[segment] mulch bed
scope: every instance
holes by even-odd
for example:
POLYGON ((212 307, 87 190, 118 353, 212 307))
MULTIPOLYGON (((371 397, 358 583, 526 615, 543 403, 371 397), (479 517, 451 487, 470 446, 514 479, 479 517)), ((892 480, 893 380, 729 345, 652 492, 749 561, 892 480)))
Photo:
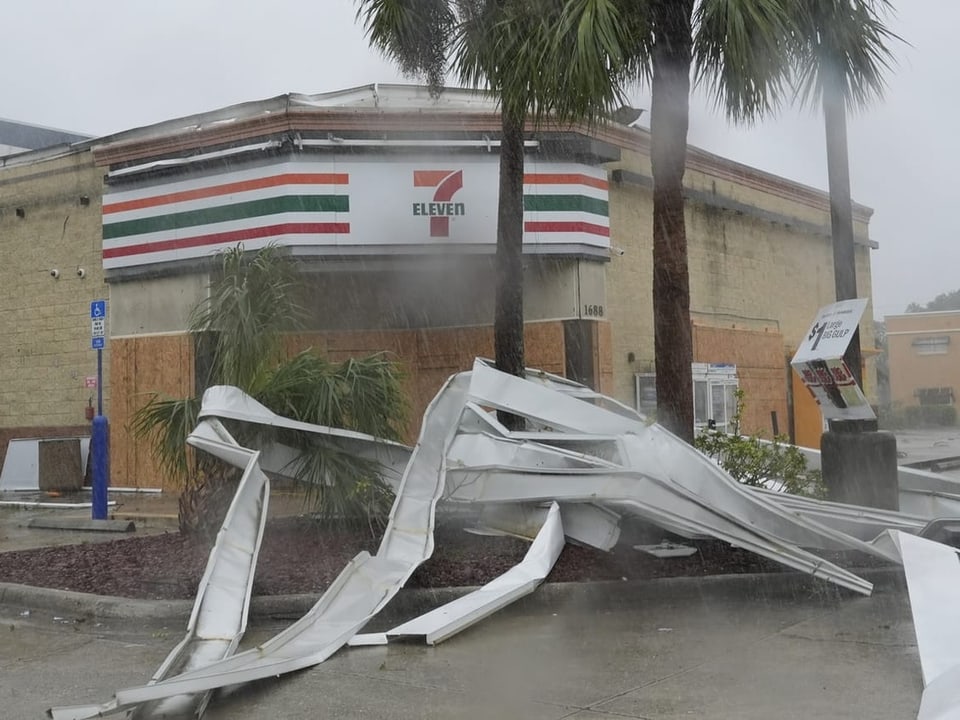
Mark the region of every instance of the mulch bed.
MULTIPOLYGON (((0 553, 0 582, 12 583, 140 599, 193 599, 208 558, 209 545, 174 532, 157 535, 125 538, 121 540, 0 553)), ((319 525, 309 518, 291 517, 272 520, 267 524, 256 571, 253 591, 256 596, 322 592, 352 557, 363 549, 374 553, 379 541, 369 531, 319 525)), ((779 572, 784 568, 764 558, 717 541, 697 541, 698 553, 686 558, 660 559, 621 544, 609 553, 568 544, 547 581, 552 582, 629 580, 736 573, 779 572)), ((433 556, 416 571, 406 586, 424 588, 482 585, 519 562, 529 546, 525 541, 504 537, 481 537, 465 532, 461 522, 440 521, 436 531, 436 546, 433 556)))

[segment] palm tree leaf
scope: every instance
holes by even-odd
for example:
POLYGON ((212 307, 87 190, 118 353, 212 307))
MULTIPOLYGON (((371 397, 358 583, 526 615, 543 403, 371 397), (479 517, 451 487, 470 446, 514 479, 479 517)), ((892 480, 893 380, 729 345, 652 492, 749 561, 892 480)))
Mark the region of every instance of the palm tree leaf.
POLYGON ((232 384, 250 391, 263 381, 263 369, 280 359, 282 334, 301 328, 306 313, 298 301, 293 262, 278 247, 270 245, 253 254, 244 252, 242 244, 221 253, 221 267, 219 275, 211 283, 207 297, 195 308, 191 318, 191 331, 197 333, 213 333, 214 341, 211 383, 232 384))
POLYGON ((165 398, 155 394, 138 410, 134 413, 130 427, 135 437, 150 442, 153 456, 164 473, 182 487, 186 486, 195 470, 191 455, 186 444, 186 439, 196 426, 201 402, 195 397, 183 399, 165 398))
POLYGON ((794 6, 795 44, 795 75, 793 81, 796 95, 802 106, 819 106, 822 101, 825 84, 831 83, 840 90, 848 108, 862 109, 883 95, 886 85, 884 75, 896 65, 891 45, 895 41, 903 42, 902 38, 887 28, 883 19, 893 10, 888 0, 811 0, 794 6))
POLYGON ((357 15, 363 26, 371 44, 396 63, 404 74, 425 77, 431 90, 436 93, 442 88, 447 68, 448 47, 455 22, 455 17, 447 0, 360 0, 357 15))
POLYGON ((748 122, 778 109, 790 76, 792 39, 795 35, 794 18, 786 8, 794 2, 782 0, 702 0, 694 15, 694 52, 696 81, 707 88, 716 103, 733 121, 748 122))

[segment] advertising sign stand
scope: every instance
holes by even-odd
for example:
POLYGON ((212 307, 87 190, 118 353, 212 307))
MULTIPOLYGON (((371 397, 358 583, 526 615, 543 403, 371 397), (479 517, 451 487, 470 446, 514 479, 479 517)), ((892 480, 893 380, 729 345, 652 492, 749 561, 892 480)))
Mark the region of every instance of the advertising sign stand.
POLYGON ((860 374, 849 367, 845 359, 852 340, 858 342, 858 323, 868 303, 864 298, 837 302, 821 309, 791 362, 806 386, 818 403, 829 428, 821 437, 821 455, 823 479, 832 501, 896 510, 900 509, 897 470, 896 439, 891 433, 878 431, 876 417, 857 380, 860 374))
POLYGON ((91 328, 91 347, 97 351, 97 414, 92 421, 90 452, 92 491, 92 520, 107 520, 109 476, 109 427, 107 418, 103 414, 103 362, 102 355, 105 342, 106 310, 106 300, 92 301, 90 306, 91 328))

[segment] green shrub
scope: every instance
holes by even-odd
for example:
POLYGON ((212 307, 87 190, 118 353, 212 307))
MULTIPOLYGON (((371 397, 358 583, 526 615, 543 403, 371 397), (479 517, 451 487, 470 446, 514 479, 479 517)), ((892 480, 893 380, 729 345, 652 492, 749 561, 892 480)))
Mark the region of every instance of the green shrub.
POLYGON ((780 482, 783 490, 792 494, 818 498, 825 498, 826 492, 820 471, 809 469, 802 453, 782 436, 777 436, 771 441, 765 441, 756 435, 744 436, 739 433, 743 409, 743 390, 737 389, 736 394, 736 409, 733 419, 733 433, 729 434, 707 429, 701 432, 695 440, 695 447, 718 462, 730 475, 743 484, 755 487, 768 487, 768 480, 780 482))

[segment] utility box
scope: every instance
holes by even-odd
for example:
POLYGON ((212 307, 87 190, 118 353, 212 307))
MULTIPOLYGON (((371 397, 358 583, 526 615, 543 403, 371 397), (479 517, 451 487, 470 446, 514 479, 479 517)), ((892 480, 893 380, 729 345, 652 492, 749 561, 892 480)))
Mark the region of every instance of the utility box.
POLYGON ((84 468, 82 467, 80 442, 78 438, 40 440, 38 446, 38 483, 40 491, 74 492, 82 489, 84 478, 84 468))

